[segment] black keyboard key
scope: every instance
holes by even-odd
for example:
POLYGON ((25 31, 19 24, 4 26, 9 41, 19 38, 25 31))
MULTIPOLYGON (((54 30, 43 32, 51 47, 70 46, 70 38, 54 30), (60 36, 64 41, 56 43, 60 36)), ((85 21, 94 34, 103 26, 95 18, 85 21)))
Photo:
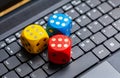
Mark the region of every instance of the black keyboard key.
POLYGON ((82 14, 88 11, 89 10, 91 9, 84 3, 81 4, 75 7, 76 10, 81 14, 82 14))
POLYGON ((31 72, 32 72, 32 70, 28 64, 25 63, 21 65, 15 69, 16 71, 20 76, 20 77, 24 77, 25 76, 31 72))
POLYGON ((105 41, 104 45, 112 52, 114 52, 118 49, 120 48, 120 43, 113 38, 110 39, 106 41, 105 41))
POLYGON ((80 30, 80 27, 76 22, 72 22, 72 26, 71 33, 73 33, 77 31, 79 28, 80 30))
POLYGON ((8 72, 7 68, 1 63, 0 64, 0 76, 1 76, 6 73, 8 72))
POLYGON ((22 45, 20 38, 19 40, 18 38, 17 42, 21 47, 22 45))
POLYGON ((85 53, 77 46, 76 46, 72 48, 72 58, 75 59, 79 57, 85 53))
POLYGON ((56 65, 52 63, 45 63, 47 64, 43 65, 42 69, 43 69, 48 73, 46 74, 50 75, 56 72, 60 69, 61 66, 56 65))
POLYGON ((49 14, 44 17, 45 21, 48 21, 48 18, 53 14, 49 14))
POLYGON ((104 26, 106 26, 114 21, 110 16, 106 14, 106 15, 103 16, 98 19, 104 26))
POLYGON ((107 3, 105 2, 103 3, 97 7, 102 13, 106 13, 112 9, 112 7, 107 3))
POLYGON ((102 45, 101 45, 97 47, 92 50, 95 55, 101 59, 105 58, 106 57, 110 54, 109 50, 108 50, 102 45))
POLYGON ((47 62, 48 60, 47 53, 48 53, 47 49, 39 55, 47 62))
POLYGON ((75 20, 81 27, 82 25, 82 27, 87 25, 87 24, 91 22, 91 21, 87 16, 83 15, 79 17, 75 20))
POLYGON ((29 65, 34 69, 36 69, 41 66, 45 63, 44 60, 41 60, 43 59, 39 56, 35 56, 35 57, 28 61, 29 65))
POLYGON ((77 44, 81 41, 75 34, 73 34, 69 37, 72 39, 72 46, 76 45, 77 44))
POLYGON ((6 43, 8 43, 8 44, 16 40, 16 37, 15 36, 11 36, 5 39, 6 43))
POLYGON ((31 78, 46 78, 47 76, 47 74, 41 69, 39 69, 30 74, 31 78))
POLYGON ((120 32, 120 19, 116 21, 112 24, 117 30, 119 30, 120 32))
POLYGON ((10 72, 3 76, 2 78, 20 78, 16 73, 15 71, 10 71, 10 72))
POLYGON ((12 43, 6 47, 5 48, 6 51, 11 55, 15 54, 16 53, 21 50, 21 47, 15 42, 12 43))
POLYGON ((103 27, 99 22, 95 21, 91 23, 87 26, 93 33, 94 33, 102 29, 103 27))
POLYGON ((1 41, 0 44, 0 49, 6 46, 6 43, 3 41, 1 41))
POLYGON ((74 9, 72 9, 68 11, 65 13, 73 19, 77 18, 79 15, 74 9))
POLYGON ((116 19, 120 18, 120 13, 119 15, 120 11, 120 8, 117 8, 108 13, 115 19, 116 19))
POLYGON ((2 49, 0 51, 0 62, 1 62, 10 56, 6 53, 6 51, 2 49))
POLYGON ((86 52, 87 52, 96 46, 95 45, 90 39, 89 39, 84 40, 83 42, 79 43, 79 46, 86 52))
POLYGON ((54 14, 57 13, 64 13, 64 11, 60 8, 61 9, 56 10, 53 12, 54 14))
POLYGON ((65 5, 61 8, 65 11, 67 11, 71 9, 72 8, 74 7, 72 5, 68 3, 68 4, 65 5))
POLYGON ((120 34, 119 32, 116 36, 115 34, 115 38, 120 42, 120 34))
POLYGON ((90 37, 93 42, 97 44, 99 44, 106 40, 107 38, 100 32, 99 32, 95 34, 90 37))
POLYGON ((21 34, 22 31, 17 32, 15 35, 17 38, 20 38, 21 34))
POLYGON ((93 20, 94 20, 101 16, 102 15, 97 9, 93 9, 88 12, 87 13, 88 16, 93 20))
POLYGON ((108 0, 109 3, 114 7, 116 7, 120 5, 120 0, 108 0))
POLYGON ((110 25, 111 26, 108 26, 102 30, 103 34, 107 36, 108 38, 111 37, 117 33, 118 31, 110 25))
POLYGON ((7 68, 11 70, 12 69, 21 64, 19 60, 14 56, 13 56, 9 58, 5 61, 4 60, 4 64, 8 67, 7 68))
POLYGON ((35 24, 44 25, 46 23, 44 19, 41 19, 37 21, 36 20, 35 24))
POLYGON ((32 58, 32 55, 28 53, 25 49, 23 49, 19 51, 20 52, 16 54, 16 55, 21 62, 25 62, 31 58, 32 58))
POLYGON ((91 35, 93 34, 86 28, 83 28, 79 30, 75 33, 79 36, 77 37, 80 37, 83 41, 85 39, 91 35))
POLYGON ((100 4, 100 1, 98 0, 86 0, 86 3, 93 8, 94 7, 95 7, 100 4))
POLYGON ((81 0, 74 0, 70 3, 74 6, 75 6, 81 3, 81 0))
POLYGON ((81 73, 90 67, 95 64, 99 61, 97 57, 94 56, 96 55, 94 55, 90 52, 84 55, 80 58, 79 58, 71 63, 63 69, 52 75, 50 78, 72 78, 77 75, 81 73))

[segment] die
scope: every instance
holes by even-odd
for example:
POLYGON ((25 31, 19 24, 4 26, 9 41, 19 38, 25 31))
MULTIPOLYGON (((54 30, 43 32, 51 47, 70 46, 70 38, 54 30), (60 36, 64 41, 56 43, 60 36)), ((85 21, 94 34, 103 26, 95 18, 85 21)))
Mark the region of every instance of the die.
POLYGON ((64 14, 56 13, 58 14, 51 15, 48 20, 48 25, 47 23, 46 31, 47 31, 49 36, 52 36, 56 34, 61 33, 68 36, 70 35, 70 31, 72 27, 72 20, 69 18, 70 17, 64 14))
POLYGON ((68 37, 64 35, 58 34, 59 35, 55 35, 50 38, 48 42, 48 57, 49 61, 55 64, 65 64, 69 62, 71 57, 71 39, 68 37))
POLYGON ((44 30, 43 27, 39 25, 35 24, 30 24, 32 25, 28 25, 21 33, 20 39, 23 46, 28 52, 35 54, 42 52, 46 47, 48 42, 49 37, 46 31, 45 32, 45 28, 44 30))

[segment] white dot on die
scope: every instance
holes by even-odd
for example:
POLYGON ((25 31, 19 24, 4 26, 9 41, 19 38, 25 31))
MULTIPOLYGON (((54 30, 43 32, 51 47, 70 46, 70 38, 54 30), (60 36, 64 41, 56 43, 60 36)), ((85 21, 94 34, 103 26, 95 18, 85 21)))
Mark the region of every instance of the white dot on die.
POLYGON ((60 17, 57 18, 60 20, 62 20, 64 18, 60 16, 60 17))
POLYGON ((55 44, 51 44, 52 47, 55 47, 55 44))
POLYGON ((58 44, 57 46, 58 48, 62 47, 62 44, 58 44))
POLYGON ((56 38, 52 38, 52 41, 56 41, 56 38))
POLYGON ((67 22, 68 20, 68 18, 64 18, 64 21, 67 22))
POLYGON ((50 23, 54 23, 54 20, 50 20, 50 23))
POLYGON ((65 23, 62 23, 62 26, 65 26, 65 23))
POLYGON ((64 39, 65 42, 68 42, 68 39, 64 39))
POLYGON ((62 38, 58 38, 58 41, 62 41, 62 38))
POLYGON ((55 15, 53 15, 53 18, 57 18, 57 16, 55 15))
POLYGON ((61 22, 56 22, 57 25, 61 24, 59 23, 61 22))
POLYGON ((64 47, 67 48, 68 46, 68 44, 64 44, 64 47))

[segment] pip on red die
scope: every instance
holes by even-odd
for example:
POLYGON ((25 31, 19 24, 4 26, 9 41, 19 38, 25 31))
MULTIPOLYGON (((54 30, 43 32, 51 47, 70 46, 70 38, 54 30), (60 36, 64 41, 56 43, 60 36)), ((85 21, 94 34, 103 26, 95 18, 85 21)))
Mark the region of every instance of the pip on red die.
POLYGON ((48 42, 48 58, 50 62, 57 64, 65 64, 69 62, 71 57, 71 39, 68 37, 64 35, 58 34, 60 35, 55 35, 50 38, 48 42))

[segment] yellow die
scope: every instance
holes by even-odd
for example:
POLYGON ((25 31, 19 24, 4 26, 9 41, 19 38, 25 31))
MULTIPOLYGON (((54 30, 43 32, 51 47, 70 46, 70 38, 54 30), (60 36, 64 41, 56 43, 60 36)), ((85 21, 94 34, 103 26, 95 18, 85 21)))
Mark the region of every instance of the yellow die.
POLYGON ((48 42, 49 37, 47 33, 43 28, 42 26, 36 24, 32 24, 28 26, 22 31, 20 39, 21 39, 21 42, 24 48, 29 52, 35 54, 42 52, 46 47, 48 42))

